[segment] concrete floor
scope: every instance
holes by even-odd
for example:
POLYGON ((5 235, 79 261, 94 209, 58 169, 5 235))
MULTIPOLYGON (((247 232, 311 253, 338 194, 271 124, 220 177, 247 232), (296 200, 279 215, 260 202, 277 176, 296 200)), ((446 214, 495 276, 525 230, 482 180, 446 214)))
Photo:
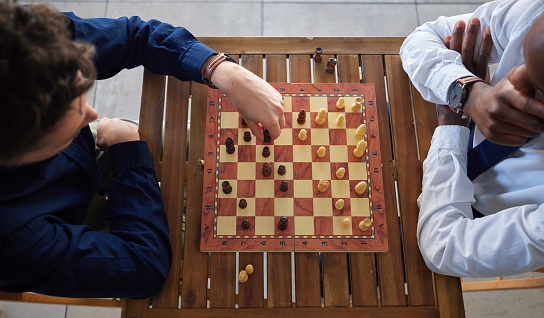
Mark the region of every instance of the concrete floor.
MULTIPOLYGON (((450 0, 391 0, 383 1, 361 0, 345 0, 341 1, 325 0, 312 1, 308 0, 188 0, 184 1, 166 0, 106 0, 64 1, 60 0, 48 2, 61 11, 72 11, 81 17, 116 17, 137 15, 145 20, 154 18, 176 25, 184 26, 197 36, 406 36, 419 25, 442 15, 454 15, 473 11, 485 1, 473 0, 454 1, 450 0)), ((544 311, 544 289, 531 290, 464 293, 467 317, 539 317, 544 311)), ((132 118, 137 118, 141 92, 142 67, 122 72, 113 79, 98 82, 89 95, 89 103, 97 109, 101 116, 132 118)), ((14 302, 0 302, 0 318, 76 318, 97 317, 108 318, 119 317, 120 309, 20 303, 14 302)), ((519 277, 540 276, 544 274, 530 273, 519 277)), ((41 1, 19 1, 25 3, 35 3, 41 1)))

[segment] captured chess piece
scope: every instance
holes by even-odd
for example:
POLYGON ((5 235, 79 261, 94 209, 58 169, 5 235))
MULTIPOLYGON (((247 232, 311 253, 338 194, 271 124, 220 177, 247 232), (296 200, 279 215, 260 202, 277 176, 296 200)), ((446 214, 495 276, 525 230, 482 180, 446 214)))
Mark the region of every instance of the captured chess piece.
POLYGON ((232 187, 228 181, 223 181, 222 184, 222 189, 225 194, 230 194, 232 191, 232 187))
POLYGON ((288 191, 288 183, 285 181, 281 181, 280 185, 280 189, 283 193, 284 192, 288 191))
POLYGON ((337 102, 336 104, 337 108, 342 109, 345 107, 345 101, 344 97, 340 97, 337 102))
POLYGON ((244 270, 240 271, 240 272, 238 276, 238 280, 243 283, 247 281, 249 276, 248 275, 246 271, 244 270))
POLYGON ((317 47, 315 51, 314 60, 314 61, 318 63, 321 62, 322 58, 321 56, 322 52, 322 49, 319 47, 317 47))
POLYGON ((345 201, 343 199, 339 199, 335 204, 335 208, 338 210, 344 209, 343 208, 345 204, 345 201))
POLYGON ((248 273, 246 274, 252 274, 254 271, 254 267, 250 264, 249 264, 245 267, 245 271, 248 273))
POLYGON ((345 168, 341 167, 337 170, 336 175, 336 176, 338 179, 342 179, 344 177, 345 173, 345 168))
POLYGON ((351 225, 351 220, 348 218, 346 218, 341 221, 341 227, 345 229, 349 228, 351 225))
POLYGON ((251 132, 247 130, 247 131, 244 132, 244 134, 243 138, 245 142, 250 142, 252 138, 251 136, 251 132))
POLYGON ((244 126, 247 126, 247 124, 244 118, 242 116, 241 120, 241 124, 244 126))
POLYGON ((278 172, 277 170, 278 174, 282 176, 286 174, 286 167, 283 165, 279 165, 278 170, 278 172))
POLYGON ((229 154, 233 154, 235 151, 234 141, 231 137, 227 137, 226 141, 225 139, 226 152, 229 154))
POLYGON ((367 145, 366 141, 362 140, 360 141, 359 141, 356 147, 353 152, 354 156, 359 157, 361 157, 364 153, 367 145))
POLYGON ((329 182, 325 180, 320 180, 317 187, 318 191, 323 192, 325 192, 327 189, 329 185, 329 182))
POLYGON ((357 97, 354 103, 351 108, 352 111, 355 112, 359 112, 362 108, 363 99, 361 97, 357 97))
POLYGON ((262 151, 262 155, 264 158, 268 158, 270 155, 270 151, 269 147, 265 146, 267 147, 264 147, 262 151))
POLYGON ((367 188, 367 183, 365 181, 361 181, 354 188, 356 193, 360 195, 364 193, 367 188))
POLYGON ((304 141, 305 141, 307 137, 307 133, 306 129, 301 129, 301 130, 298 135, 299 140, 304 141))
POLYGON ((247 203, 246 199, 242 199, 244 198, 240 199, 239 203, 239 207, 242 209, 245 209, 247 207, 247 203))
POLYGON ((323 146, 322 146, 318 148, 317 152, 317 156, 321 158, 325 157, 326 153, 326 148, 323 146))
POLYGON ((370 219, 367 218, 365 219, 359 223, 359 229, 364 232, 365 231, 370 227, 372 223, 370 219))
POLYGON ((288 218, 286 216, 282 216, 279 221, 278 224, 278 228, 282 230, 285 230, 288 226, 288 218))
POLYGON ((334 73, 336 64, 337 64, 337 61, 332 58, 330 58, 327 63, 326 69, 325 69, 327 73, 334 73))
POLYGON ((269 131, 267 129, 263 129, 263 133, 264 137, 263 141, 265 142, 269 142, 271 141, 271 137, 269 131))
POLYGON ((345 115, 343 114, 339 114, 336 121, 336 124, 339 128, 340 127, 344 126, 345 120, 345 115))
POLYGON ((246 219, 242 221, 242 228, 244 229, 248 229, 250 228, 250 224, 249 220, 246 219))
POLYGON ((265 177, 267 177, 271 175, 272 169, 269 163, 268 162, 264 162, 262 168, 262 175, 265 177))
POLYGON ((327 116, 328 112, 325 108, 321 108, 318 113, 315 120, 317 125, 322 125, 324 123, 327 116))
POLYGON ((299 125, 303 125, 305 123, 306 117, 306 113, 304 109, 302 109, 299 113, 297 118, 297 122, 299 125))
POLYGON ((363 140, 366 133, 366 130, 367 128, 365 124, 362 124, 356 129, 355 134, 355 138, 359 140, 363 140))

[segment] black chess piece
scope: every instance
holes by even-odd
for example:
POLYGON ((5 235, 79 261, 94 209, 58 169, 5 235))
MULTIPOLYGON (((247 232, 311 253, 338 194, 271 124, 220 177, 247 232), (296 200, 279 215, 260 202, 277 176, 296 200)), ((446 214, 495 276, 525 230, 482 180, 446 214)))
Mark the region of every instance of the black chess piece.
POLYGON ((280 189, 282 192, 286 192, 288 189, 288 183, 286 181, 282 181, 280 185, 280 189))
POLYGON ((286 169, 284 165, 279 165, 278 170, 278 174, 283 176, 284 174, 285 176, 286 170, 286 169))
POLYGON ((280 216, 280 219, 278 223, 278 228, 282 230, 285 230, 288 226, 288 220, 286 216, 282 216, 281 218, 280 216))
POLYGON ((322 52, 322 49, 319 47, 317 47, 315 51, 314 60, 314 61, 318 63, 321 62, 322 58, 321 56, 322 52))
POLYGON ((222 189, 225 194, 230 194, 232 191, 232 187, 228 181, 223 181, 222 185, 222 189))
POLYGON ((306 118, 306 114, 304 109, 302 109, 299 113, 297 118, 297 122, 299 125, 303 125, 305 122, 306 118))
POLYGON ((235 151, 234 140, 230 137, 229 137, 225 140, 226 152, 229 154, 233 154, 235 151))
POLYGON ((245 142, 250 142, 252 137, 251 136, 251 135, 250 131, 245 131, 244 134, 243 138, 245 142))
POLYGON ((266 158, 268 158, 270 155, 270 151, 269 147, 264 147, 262 151, 262 156, 266 158))
POLYGON ((245 209, 247 206, 247 201, 244 199, 240 199, 239 206, 241 209, 245 209))
POLYGON ((271 137, 269 131, 266 129, 263 130, 264 140, 262 141, 266 142, 270 142, 271 141, 271 137))
POLYGON ((242 221, 242 228, 244 229, 248 229, 250 228, 250 224, 249 220, 246 219, 242 221))
POLYGON ((242 116, 241 120, 241 124, 244 126, 247 126, 247 124, 244 118, 242 116))
POLYGON ((270 164, 268 162, 264 162, 262 168, 262 173, 264 177, 267 177, 271 175, 272 170, 270 164))

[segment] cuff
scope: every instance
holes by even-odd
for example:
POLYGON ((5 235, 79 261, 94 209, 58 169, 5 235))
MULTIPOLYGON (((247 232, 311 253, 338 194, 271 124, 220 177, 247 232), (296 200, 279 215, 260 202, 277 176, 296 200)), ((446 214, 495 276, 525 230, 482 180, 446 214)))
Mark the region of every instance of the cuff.
POLYGON ((427 82, 426 86, 431 87, 436 96, 443 102, 441 103, 447 104, 447 94, 450 86, 457 80, 461 78, 471 76, 475 76, 462 65, 456 64, 450 64, 443 67, 437 72, 433 76, 429 77, 429 81, 427 82))
POLYGON ((432 147, 436 147, 442 149, 447 149, 459 151, 466 152, 468 148, 468 142, 470 134, 470 130, 466 126, 452 125, 446 125, 442 126, 438 126, 435 130, 432 140, 432 147))
POLYGON ((150 153, 147 142, 143 141, 133 141, 129 142, 119 143, 108 148, 108 153, 110 158, 110 162, 113 173, 117 174, 123 170, 134 168, 146 168, 155 169, 153 160, 150 153))
POLYGON ((207 60, 211 56, 216 53, 215 51, 200 42, 195 42, 184 55, 181 63, 182 67, 186 74, 189 74, 190 78, 194 81, 198 83, 203 83, 201 70, 207 60))

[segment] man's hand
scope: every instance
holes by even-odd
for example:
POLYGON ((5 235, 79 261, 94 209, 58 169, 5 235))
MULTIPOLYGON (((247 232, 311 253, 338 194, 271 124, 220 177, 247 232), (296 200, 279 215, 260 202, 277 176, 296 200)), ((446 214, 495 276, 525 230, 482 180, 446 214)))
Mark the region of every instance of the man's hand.
POLYGON ((138 128, 136 125, 120 120, 119 118, 111 119, 104 117, 99 122, 97 129, 97 136, 96 143, 101 149, 105 151, 111 146, 118 143, 141 140, 138 132, 138 128))
POLYGON ((263 140, 263 127, 269 130, 272 140, 279 137, 281 129, 285 126, 285 120, 283 110, 283 101, 280 93, 264 80, 242 67, 234 63, 223 62, 217 66, 212 75, 212 82, 228 96, 237 110, 245 120, 252 132, 258 140, 263 140))

